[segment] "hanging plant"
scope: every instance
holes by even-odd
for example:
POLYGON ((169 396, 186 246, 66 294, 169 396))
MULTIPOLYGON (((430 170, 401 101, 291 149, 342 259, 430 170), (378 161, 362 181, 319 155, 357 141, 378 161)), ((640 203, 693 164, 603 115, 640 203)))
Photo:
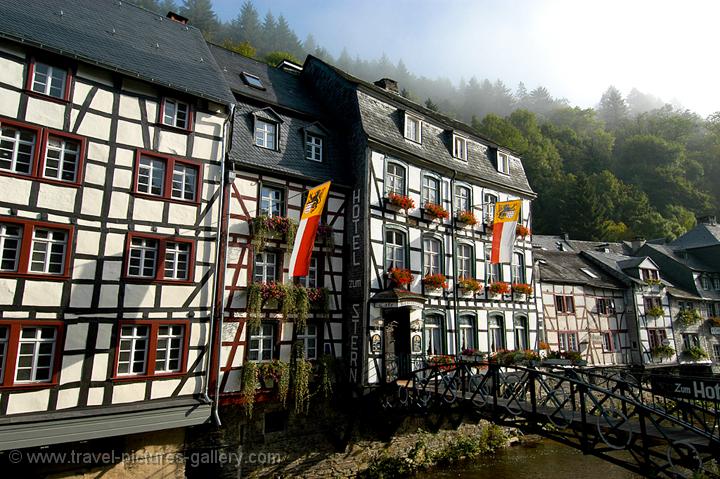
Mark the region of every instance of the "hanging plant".
POLYGON ((247 306, 248 326, 251 328, 258 328, 261 323, 261 313, 263 301, 262 292, 262 285, 258 283, 252 283, 248 286, 247 295, 247 306))
POLYGON ((270 216, 262 215, 251 219, 251 223, 253 236, 251 243, 257 251, 263 251, 266 245, 268 238, 273 237, 280 236, 284 237, 287 244, 292 245, 297 227, 296 223, 289 218, 278 216, 270 216))
POLYGON ((446 210, 440 205, 432 203, 425 203, 424 208, 425 214, 432 219, 445 219, 449 218, 449 214, 447 210, 446 210))
POLYGON ((255 399, 255 392, 257 388, 258 378, 258 372, 257 365, 255 362, 247 361, 243 364, 242 384, 241 393, 244 403, 245 411, 248 417, 252 416, 255 399))
POLYGON ((284 408, 286 405, 289 389, 290 381, 290 369, 289 364, 283 361, 278 361, 279 365, 279 377, 277 381, 278 389, 278 397, 284 408))
POLYGON ((477 224, 477 220, 474 214, 470 211, 462 211, 458 213, 458 214, 456 219, 458 223, 468 226, 472 226, 477 224))
POLYGON ((409 269, 391 268, 388 273, 388 278, 393 285, 398 286, 402 286, 410 284, 413 280, 413 276, 409 269))
POLYGON ((310 302, 312 309, 326 314, 329 313, 329 293, 327 288, 312 288, 307 290, 308 298, 310 302))
POLYGON ((665 359, 670 359, 675 354, 675 350, 671 346, 667 345, 659 345, 651 349, 651 354, 654 358, 665 359))
POLYGON ((661 317, 664 315, 664 311, 662 307, 660 306, 654 306, 652 307, 646 311, 646 315, 654 317, 661 317))
POLYGON ((316 242, 326 248, 331 249, 335 247, 334 241, 333 226, 326 224, 319 224, 316 235, 316 242))
POLYGON ((387 202, 391 205, 404 210, 405 210, 406 214, 408 210, 415 207, 415 204, 413 199, 407 196, 396 194, 398 193, 389 193, 387 197, 387 202))
POLYGON ((295 322, 298 328, 305 328, 310 306, 308 291, 305 287, 294 287, 294 310, 296 315, 295 322))
POLYGON ((309 405, 310 394, 309 389, 309 382, 312 369, 312 364, 308 361, 304 359, 303 343, 297 341, 294 346, 295 352, 293 379, 293 388, 295 399, 294 409, 296 414, 306 413, 309 405))
POLYGON ((695 345, 697 346, 692 346, 684 349, 683 353, 693 361, 698 361, 710 358, 708 354, 701 346, 695 345))
POLYGON ((475 292, 479 291, 482 287, 482 283, 474 278, 470 278, 460 277, 458 280, 458 287, 463 290, 467 292, 475 292))
POLYGON ((329 398, 332 393, 332 379, 331 375, 334 364, 334 358, 330 355, 325 355, 321 356, 319 363, 319 371, 321 380, 320 383, 320 391, 325 399, 329 398))
POLYGON ((516 227, 516 236, 524 238, 530 235, 531 233, 529 228, 524 226, 520 224, 519 223, 516 227))
POLYGON ((652 278, 648 278, 644 280, 644 282, 645 284, 652 287, 653 286, 658 286, 662 285, 662 281, 660 279, 652 278))
POLYGON ((424 276, 423 283, 427 289, 444 289, 448 287, 446 276, 442 274, 429 274, 424 276))
POLYGON ((697 310, 693 308, 679 311, 676 320, 680 325, 685 327, 690 326, 697 324, 702 321, 702 318, 697 310))

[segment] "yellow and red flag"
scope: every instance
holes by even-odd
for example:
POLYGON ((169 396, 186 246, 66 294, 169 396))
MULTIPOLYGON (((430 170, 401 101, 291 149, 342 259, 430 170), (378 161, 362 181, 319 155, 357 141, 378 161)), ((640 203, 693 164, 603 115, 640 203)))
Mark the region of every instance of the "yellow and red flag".
POLYGON ((513 201, 499 202, 495 204, 495 209, 493 225, 493 236, 491 256, 491 264, 507 263, 511 263, 517 224, 520 218, 521 200, 515 200, 513 201))
POLYGON ((331 182, 329 181, 310 190, 303 208, 300 221, 296 235, 290 260, 289 273, 290 277, 298 277, 307 276, 309 269, 312 252, 316 234, 330 187, 331 182))

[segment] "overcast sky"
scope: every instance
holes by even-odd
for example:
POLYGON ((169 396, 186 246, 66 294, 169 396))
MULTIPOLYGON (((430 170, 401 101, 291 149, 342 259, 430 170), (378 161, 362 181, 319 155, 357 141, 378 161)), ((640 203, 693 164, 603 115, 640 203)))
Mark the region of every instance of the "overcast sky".
MULTIPOLYGON (((344 47, 366 59, 379 58, 384 52, 394 62, 402 58, 411 72, 431 77, 443 76, 455 81, 472 77, 500 79, 514 90, 521 80, 529 90, 541 85, 547 87, 554 96, 567 98, 572 104, 584 107, 596 105, 602 93, 612 84, 626 94, 633 88, 658 96, 667 102, 674 101, 705 116, 720 109, 720 64, 717 55, 720 26, 720 1, 611 0, 305 0, 253 0, 262 18, 269 9, 277 16, 283 14, 302 41, 309 32, 336 57, 344 47)), ((243 0, 213 0, 216 11, 223 20, 234 18, 243 0)))

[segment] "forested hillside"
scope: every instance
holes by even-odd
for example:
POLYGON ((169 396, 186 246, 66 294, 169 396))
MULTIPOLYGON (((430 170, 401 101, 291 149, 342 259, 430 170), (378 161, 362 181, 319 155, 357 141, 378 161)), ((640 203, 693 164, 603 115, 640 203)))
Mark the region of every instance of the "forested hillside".
POLYGON ((720 204, 720 112, 705 119, 689 111, 662 102, 656 97, 633 90, 625 97, 612 86, 600 96, 596 109, 573 108, 566 100, 555 98, 542 85, 529 91, 522 83, 513 91, 499 80, 473 78, 456 84, 445 78, 430 79, 412 74, 401 60, 394 64, 386 56, 370 61, 351 56, 346 49, 335 59, 310 36, 301 42, 285 18, 268 12, 262 17, 249 0, 244 3, 235 19, 226 23, 219 21, 209 0, 187 0, 178 5, 171 0, 136 0, 137 4, 162 14, 174 10, 189 18, 211 41, 272 64, 285 57, 300 62, 309 52, 369 82, 387 76, 398 81, 403 95, 428 107, 467 122, 479 132, 521 154, 531 184, 539 196, 533 207, 533 223, 535 232, 548 234, 566 232, 576 238, 600 240, 629 239, 640 234, 648 238, 675 237, 693 226, 697 215, 716 214, 720 204))

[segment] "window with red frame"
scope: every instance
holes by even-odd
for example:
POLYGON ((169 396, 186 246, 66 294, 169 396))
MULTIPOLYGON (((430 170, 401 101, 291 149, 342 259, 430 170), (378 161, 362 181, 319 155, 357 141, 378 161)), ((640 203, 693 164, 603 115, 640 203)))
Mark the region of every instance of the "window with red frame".
POLYGON ((657 297, 645 297, 643 298, 644 302, 644 306, 646 311, 651 309, 655 307, 662 307, 662 305, 661 298, 657 297))
POLYGON ((127 278, 143 279, 161 281, 191 281, 192 277, 194 242, 191 240, 168 237, 131 234, 128 240, 128 248, 126 274, 127 278))
POLYGON ((558 343, 560 351, 579 351, 578 332, 558 332, 558 343))
POLYGON ((196 202, 198 198, 199 172, 199 165, 194 163, 180 160, 174 158, 155 155, 147 152, 138 152, 136 169, 137 173, 135 189, 137 193, 168 199, 191 202, 196 202))
POLYGON ((43 180, 55 181, 75 184, 79 183, 85 151, 85 139, 76 135, 0 118, 0 170, 11 174, 37 178, 43 180))
POLYGON ((573 296, 555 295, 555 304, 557 312, 560 313, 575 314, 574 300, 573 296))
POLYGON ((63 100, 68 100, 71 82, 71 75, 69 69, 60 67, 39 61, 33 61, 31 64, 27 87, 30 90, 36 93, 63 100))
POLYGON ((121 324, 120 328, 116 374, 118 377, 133 376, 148 376, 158 374, 179 373, 183 371, 186 348, 186 324, 142 323, 140 324, 121 324))
POLYGON ((186 130, 192 130, 192 108, 188 103, 169 98, 164 98, 162 102, 162 106, 161 123, 165 125, 186 130))
POLYGON ((59 347, 61 333, 59 324, 50 324, 38 322, 12 322, 10 323, 0 323, 0 386, 6 387, 50 383, 56 382, 59 347))
POLYGON ((71 227, 38 222, 13 220, 0 218, 0 273, 33 274, 56 276, 67 276, 69 263, 69 247, 73 231, 71 227))

